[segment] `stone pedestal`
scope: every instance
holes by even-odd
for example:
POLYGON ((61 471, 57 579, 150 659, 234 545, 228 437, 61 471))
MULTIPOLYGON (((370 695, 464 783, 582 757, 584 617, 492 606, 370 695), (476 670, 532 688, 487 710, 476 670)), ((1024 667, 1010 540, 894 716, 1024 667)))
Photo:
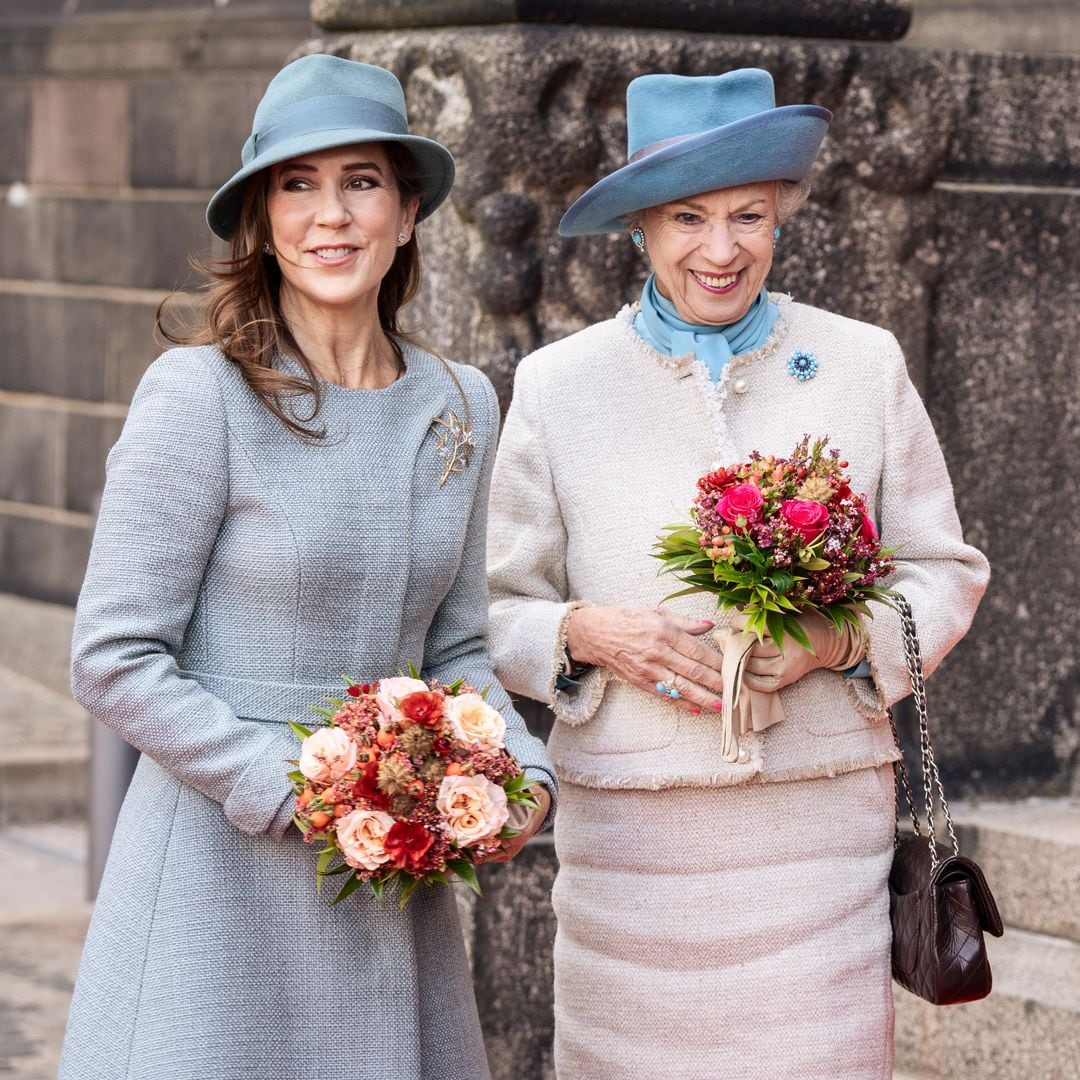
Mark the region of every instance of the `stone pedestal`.
MULTIPOLYGON (((1080 168, 1080 133, 1071 104, 1080 88, 1080 59, 924 52, 877 44, 721 37, 696 33, 533 25, 362 32, 311 43, 306 47, 388 66, 403 80, 414 128, 446 143, 458 157, 459 177, 448 206, 421 228, 427 284, 408 321, 447 355, 485 367, 507 403, 516 362, 528 351, 612 314, 638 294, 646 264, 624 235, 561 240, 556 231, 560 214, 587 186, 625 162, 625 87, 632 77, 652 71, 706 74, 754 64, 774 73, 779 103, 814 102, 832 109, 836 117, 815 170, 811 203, 785 226, 769 284, 803 301, 886 326, 898 335, 945 449, 967 535, 990 556, 995 576, 972 632, 931 681, 929 695, 943 769, 953 797, 1067 792, 1073 781, 1078 745, 1076 638, 1080 632, 1076 571, 1080 494, 1072 462, 1080 449, 1080 365, 1069 343, 1080 331, 1080 247, 1072 242, 1080 168)), ((371 5, 352 4, 350 11, 371 15, 371 5)))

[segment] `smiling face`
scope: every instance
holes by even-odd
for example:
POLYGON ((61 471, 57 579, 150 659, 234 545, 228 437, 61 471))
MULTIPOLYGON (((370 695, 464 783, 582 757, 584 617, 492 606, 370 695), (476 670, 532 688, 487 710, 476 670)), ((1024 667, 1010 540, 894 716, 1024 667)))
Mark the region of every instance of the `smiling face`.
POLYGON ((419 200, 402 200, 385 146, 378 143, 365 143, 313 153, 270 167, 266 201, 274 251, 282 274, 282 309, 298 304, 335 309, 376 303, 381 282, 393 264, 400 234, 411 236, 419 200))
POLYGON ((640 226, 646 237, 646 248, 660 293, 672 302, 682 320, 703 325, 727 325, 743 317, 757 297, 771 267, 773 251, 773 230, 777 223, 776 204, 776 182, 770 181, 721 189, 650 208, 642 213, 640 226))

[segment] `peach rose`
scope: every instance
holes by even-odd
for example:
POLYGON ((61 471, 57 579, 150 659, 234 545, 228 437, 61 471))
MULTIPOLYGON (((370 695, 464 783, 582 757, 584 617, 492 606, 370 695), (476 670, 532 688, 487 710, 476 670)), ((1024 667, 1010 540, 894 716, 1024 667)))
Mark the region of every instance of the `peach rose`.
POLYGON ((477 743, 490 748, 503 748, 505 744, 506 722, 498 711, 486 703, 479 694, 472 693, 448 697, 445 702, 445 714, 457 737, 467 743, 477 743))
POLYGON ((508 820, 509 810, 505 791, 482 775, 448 775, 443 778, 436 801, 436 807, 446 820, 454 840, 461 847, 467 847, 491 838, 499 833, 508 820))
POLYGON ((324 727, 316 730, 302 741, 299 768, 307 779, 320 783, 331 783, 355 767, 357 760, 357 747, 342 729, 334 727, 324 727))
POLYGON ((394 677, 380 680, 378 689, 375 696, 383 718, 383 727, 392 723, 403 723, 406 719, 398 707, 398 703, 404 698, 415 692, 424 692, 430 689, 427 683, 421 680, 408 677, 394 677))
POLYGON ((336 825, 337 842, 348 864, 358 869, 376 870, 391 859, 385 849, 385 838, 396 820, 389 814, 381 811, 357 809, 340 818, 336 825))

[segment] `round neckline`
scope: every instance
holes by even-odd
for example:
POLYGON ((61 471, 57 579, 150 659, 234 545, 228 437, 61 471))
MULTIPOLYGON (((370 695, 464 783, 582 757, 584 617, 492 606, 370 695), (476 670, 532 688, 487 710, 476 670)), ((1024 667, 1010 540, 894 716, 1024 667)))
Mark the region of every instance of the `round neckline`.
MULTIPOLYGON (((400 350, 404 369, 393 382, 381 388, 349 387, 314 375, 315 381, 323 394, 366 395, 393 395, 397 389, 411 382, 417 369, 418 351, 411 343, 398 339, 397 343, 400 350)), ((308 373, 291 355, 283 354, 279 358, 280 364, 292 374, 307 379, 308 373)))

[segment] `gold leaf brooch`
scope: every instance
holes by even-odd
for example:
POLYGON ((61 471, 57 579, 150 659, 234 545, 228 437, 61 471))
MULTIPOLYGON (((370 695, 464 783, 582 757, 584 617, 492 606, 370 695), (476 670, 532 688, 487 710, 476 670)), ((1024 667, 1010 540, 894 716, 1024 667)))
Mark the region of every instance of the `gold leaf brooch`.
POLYGON ((431 427, 435 434, 435 447, 444 464, 438 483, 442 487, 452 473, 461 473, 467 468, 476 444, 469 421, 462 421, 453 411, 448 409, 444 417, 437 417, 432 420, 431 427))

